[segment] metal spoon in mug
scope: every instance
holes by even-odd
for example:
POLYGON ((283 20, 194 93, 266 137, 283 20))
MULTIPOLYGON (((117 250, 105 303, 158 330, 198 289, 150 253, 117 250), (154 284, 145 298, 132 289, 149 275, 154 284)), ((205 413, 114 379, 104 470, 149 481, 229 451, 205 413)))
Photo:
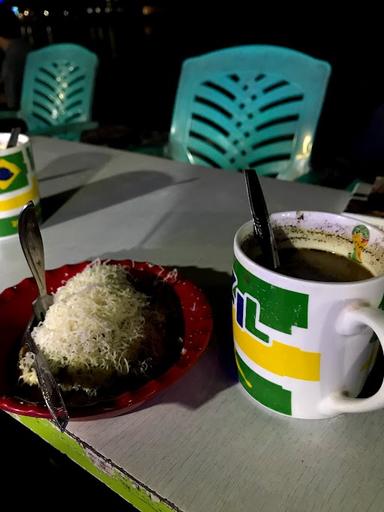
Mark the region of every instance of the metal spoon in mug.
POLYGON ((33 304, 34 315, 29 322, 23 337, 23 341, 34 355, 34 364, 38 380, 43 397, 50 412, 53 420, 60 430, 64 431, 69 420, 69 416, 58 385, 49 368, 49 366, 42 352, 32 337, 31 333, 34 323, 44 320, 47 310, 53 302, 53 297, 47 291, 45 277, 44 251, 42 239, 33 202, 29 201, 20 214, 18 222, 19 236, 20 242, 29 267, 36 282, 39 290, 39 295, 33 304))
POLYGON ((21 130, 21 128, 19 127, 14 127, 16 128, 12 128, 10 136, 6 147, 8 149, 17 146, 18 138, 20 134, 21 130))
POLYGON ((274 235, 272 227, 270 222, 270 218, 263 193, 258 176, 256 171, 252 169, 245 169, 244 173, 249 202, 253 219, 253 223, 255 238, 259 240, 265 262, 268 267, 272 269, 277 269, 280 264, 276 241, 274 235))

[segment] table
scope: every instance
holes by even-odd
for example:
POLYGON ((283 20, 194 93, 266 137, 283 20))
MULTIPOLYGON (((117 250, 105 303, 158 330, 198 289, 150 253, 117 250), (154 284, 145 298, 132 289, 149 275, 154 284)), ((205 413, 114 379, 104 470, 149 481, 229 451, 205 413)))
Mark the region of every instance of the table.
MULTIPOLYGON (((136 411, 116 418, 69 423, 67 433, 61 434, 50 421, 20 416, 16 418, 90 472, 142 511, 231 512, 251 510, 274 511, 355 511, 381 510, 384 497, 384 471, 382 430, 384 411, 317 421, 291 419, 262 410, 246 397, 237 381, 232 360, 229 309, 233 236, 238 226, 250 218, 244 182, 240 173, 191 166, 187 164, 101 147, 37 137, 32 140, 45 214, 49 215, 42 227, 48 268, 97 257, 130 258, 175 266, 203 287, 212 303, 217 326, 216 335, 209 348, 196 365, 180 380, 136 411)), ((350 196, 346 192, 264 178, 262 183, 270 210, 311 209, 342 212, 350 196)), ((30 275, 16 238, 0 241, 0 261, 4 270, 0 278, 1 290, 30 275)))

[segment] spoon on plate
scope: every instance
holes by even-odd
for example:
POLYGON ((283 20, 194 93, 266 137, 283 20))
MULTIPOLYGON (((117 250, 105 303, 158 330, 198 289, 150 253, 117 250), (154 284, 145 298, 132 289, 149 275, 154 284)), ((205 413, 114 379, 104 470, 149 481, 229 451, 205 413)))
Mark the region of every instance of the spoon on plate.
POLYGON ((258 240, 261 247, 265 265, 272 270, 276 270, 280 265, 279 257, 276 242, 271 224, 269 215, 261 185, 256 171, 252 169, 245 169, 244 172, 248 197, 253 220, 253 224, 255 239, 258 240))
POLYGON ((29 267, 38 287, 39 295, 33 304, 33 309, 34 313, 24 333, 23 340, 29 351, 34 354, 34 365, 40 388, 44 399, 54 422, 63 433, 69 420, 69 416, 58 385, 49 368, 48 363, 39 347, 35 342, 32 336, 32 329, 36 322, 44 321, 47 310, 53 304, 53 297, 47 291, 45 276, 44 251, 42 239, 33 202, 30 200, 19 215, 18 226, 20 243, 29 267))

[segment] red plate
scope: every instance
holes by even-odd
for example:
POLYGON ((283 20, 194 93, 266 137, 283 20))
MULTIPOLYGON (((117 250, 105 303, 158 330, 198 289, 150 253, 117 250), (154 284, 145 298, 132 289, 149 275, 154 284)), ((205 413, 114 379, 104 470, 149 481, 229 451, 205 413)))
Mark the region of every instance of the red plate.
MULTIPOLYGON (((172 288, 180 303, 184 330, 182 351, 176 362, 157 378, 149 381, 134 391, 124 391, 113 397, 82 408, 69 408, 70 420, 82 420, 116 416, 132 410, 177 380, 195 363, 206 348, 211 336, 213 325, 211 308, 202 291, 191 282, 181 279, 176 270, 144 262, 137 262, 130 260, 108 260, 112 264, 118 264, 134 272, 136 276, 152 276, 165 282, 172 288)), ((4 290, 0 295, 0 327, 1 331, 0 354, 0 408, 6 411, 18 414, 43 418, 50 418, 49 410, 39 402, 26 402, 16 397, 10 386, 11 374, 10 366, 15 364, 15 349, 20 343, 21 336, 32 313, 31 303, 38 296, 35 281, 28 277, 15 286, 4 290)), ((83 270, 89 261, 67 265, 46 272, 48 292, 54 292, 70 278, 83 270)))

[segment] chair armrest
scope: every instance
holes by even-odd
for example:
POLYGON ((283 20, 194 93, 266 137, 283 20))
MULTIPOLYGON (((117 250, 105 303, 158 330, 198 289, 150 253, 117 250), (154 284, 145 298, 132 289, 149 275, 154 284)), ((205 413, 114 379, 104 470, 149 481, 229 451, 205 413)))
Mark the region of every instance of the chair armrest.
POLYGON ((135 146, 131 146, 126 149, 130 151, 153 156, 163 157, 167 157, 164 153, 164 146, 159 144, 160 145, 155 145, 135 146))
POLYGON ((20 111, 10 110, 0 110, 0 119, 10 119, 21 118, 20 111))
POLYGON ((154 156, 165 157, 172 158, 168 154, 168 132, 159 132, 155 131, 148 134, 143 134, 141 138, 142 139, 140 144, 134 144, 130 147, 126 148, 130 151, 137 152, 154 156))
POLYGON ((98 127, 98 122, 94 121, 90 121, 88 122, 72 123, 64 125, 54 126, 47 127, 34 130, 30 135, 46 135, 50 136, 59 135, 63 135, 73 133, 80 133, 85 130, 93 129, 98 127))

